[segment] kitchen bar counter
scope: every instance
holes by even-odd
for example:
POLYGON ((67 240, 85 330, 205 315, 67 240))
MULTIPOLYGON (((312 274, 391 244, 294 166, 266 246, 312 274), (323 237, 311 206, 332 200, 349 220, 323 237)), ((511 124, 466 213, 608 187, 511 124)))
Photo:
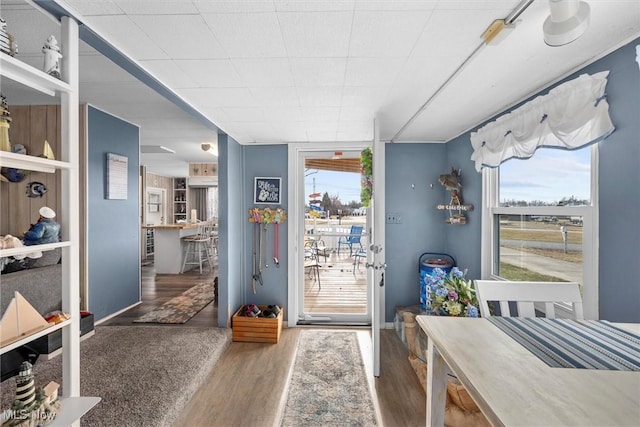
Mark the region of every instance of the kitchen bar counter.
POLYGON ((157 274, 180 274, 184 255, 184 245, 181 239, 183 237, 197 234, 198 225, 193 223, 180 223, 176 224, 150 225, 142 227, 154 229, 154 265, 157 274))

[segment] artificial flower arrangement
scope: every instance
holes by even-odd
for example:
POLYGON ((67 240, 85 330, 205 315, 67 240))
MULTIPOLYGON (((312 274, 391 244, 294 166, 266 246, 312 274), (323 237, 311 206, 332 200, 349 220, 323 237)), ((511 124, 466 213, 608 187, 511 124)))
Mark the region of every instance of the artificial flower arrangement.
POLYGON ((372 194, 372 189, 373 185, 372 180, 372 175, 373 171, 372 168, 373 164, 372 156, 372 152, 370 148, 365 148, 361 153, 360 159, 361 165, 361 201, 364 207, 369 207, 372 194))
POLYGON ((478 301, 475 290, 470 281, 465 279, 466 270, 464 273, 455 266, 449 273, 440 268, 436 268, 429 274, 425 276, 428 296, 428 309, 435 315, 466 317, 479 317, 478 301))

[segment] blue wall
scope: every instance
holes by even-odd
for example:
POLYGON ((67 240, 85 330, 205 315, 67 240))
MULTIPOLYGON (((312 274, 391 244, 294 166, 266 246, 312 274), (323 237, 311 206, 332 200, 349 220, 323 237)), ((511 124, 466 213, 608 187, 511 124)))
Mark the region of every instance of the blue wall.
POLYGON ((286 305, 288 291, 287 258, 288 226, 286 222, 279 227, 279 253, 280 267, 276 268, 273 262, 274 244, 274 225, 267 225, 266 239, 263 243, 263 254, 262 275, 264 286, 256 285, 257 293, 253 293, 251 280, 252 274, 252 259, 253 233, 256 226, 248 222, 248 210, 254 207, 264 208, 269 206, 273 209, 279 207, 286 210, 288 202, 287 186, 288 178, 288 150, 286 145, 264 145, 250 146, 243 146, 244 152, 244 162, 245 170, 244 175, 243 200, 245 208, 242 213, 242 224, 244 231, 245 257, 244 262, 243 287, 244 303, 251 303, 264 305, 275 304, 282 306, 286 305), (253 205, 253 186, 255 177, 282 177, 281 200, 281 205, 253 205), (265 267, 268 263, 269 267, 265 267))
MULTIPOLYGON (((461 170, 462 194, 462 203, 472 205, 475 210, 465 213, 468 222, 464 225, 446 225, 446 248, 455 255, 458 266, 462 270, 467 269, 466 278, 474 280, 481 278, 481 261, 480 256, 481 234, 482 183, 482 175, 475 171, 475 164, 470 160, 472 152, 469 135, 466 134, 447 143, 447 162, 448 168, 443 171, 448 171, 453 167, 461 170)), ((445 199, 449 197, 449 191, 447 195, 445 199)))
POLYGON ((448 202, 446 191, 438 182, 438 176, 448 170, 445 144, 407 144, 395 143, 386 145, 385 200, 386 212, 399 212, 403 221, 399 224, 387 224, 385 236, 386 246, 385 250, 387 267, 385 274, 385 317, 388 322, 393 320, 396 306, 416 305, 419 300, 419 259, 421 254, 427 252, 450 253, 445 241, 445 212, 436 210, 436 205, 448 202))
POLYGON ((139 128, 92 107, 88 107, 88 127, 87 168, 89 191, 87 195, 88 249, 88 309, 94 313, 96 321, 140 301, 139 216, 139 128), (126 200, 106 200, 106 156, 108 152, 128 157, 128 194, 126 200))
POLYGON ((640 242, 640 71, 635 60, 636 55, 635 48, 640 42, 640 38, 581 71, 592 74, 604 70, 610 70, 606 89, 612 121, 617 130, 599 145, 599 221, 600 225, 599 240, 599 298, 600 318, 618 322, 640 322, 640 258, 638 254, 640 242))
POLYGON ((245 280, 243 265, 244 256, 246 249, 243 243, 245 216, 243 192, 243 172, 242 147, 235 141, 226 135, 218 135, 219 157, 219 246, 218 323, 220 327, 230 327, 229 320, 235 310, 243 303, 242 284, 245 280))

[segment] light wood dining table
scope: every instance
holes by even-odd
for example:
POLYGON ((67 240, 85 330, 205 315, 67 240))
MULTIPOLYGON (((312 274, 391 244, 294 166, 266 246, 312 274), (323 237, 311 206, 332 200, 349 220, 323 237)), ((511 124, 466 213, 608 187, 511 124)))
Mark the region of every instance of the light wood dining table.
MULTIPOLYGON (((447 391, 446 386, 448 368, 455 374, 491 424, 497 426, 640 426, 640 372, 550 367, 511 337, 485 319, 418 315, 416 321, 428 337, 427 360, 428 365, 427 388, 427 426, 443 426, 447 391)), ((640 334, 640 324, 615 324, 634 333, 640 334)))

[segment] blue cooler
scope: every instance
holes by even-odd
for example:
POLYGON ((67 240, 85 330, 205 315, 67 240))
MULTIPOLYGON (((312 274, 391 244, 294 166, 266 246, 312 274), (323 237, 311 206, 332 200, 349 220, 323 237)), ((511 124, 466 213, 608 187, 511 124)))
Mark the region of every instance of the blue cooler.
POLYGON ((455 259, 450 255, 442 253, 423 253, 419 258, 420 293, 420 306, 422 311, 426 311, 429 304, 429 297, 426 286, 425 277, 432 274, 435 269, 438 268, 442 269, 445 273, 449 273, 455 265, 455 259))

